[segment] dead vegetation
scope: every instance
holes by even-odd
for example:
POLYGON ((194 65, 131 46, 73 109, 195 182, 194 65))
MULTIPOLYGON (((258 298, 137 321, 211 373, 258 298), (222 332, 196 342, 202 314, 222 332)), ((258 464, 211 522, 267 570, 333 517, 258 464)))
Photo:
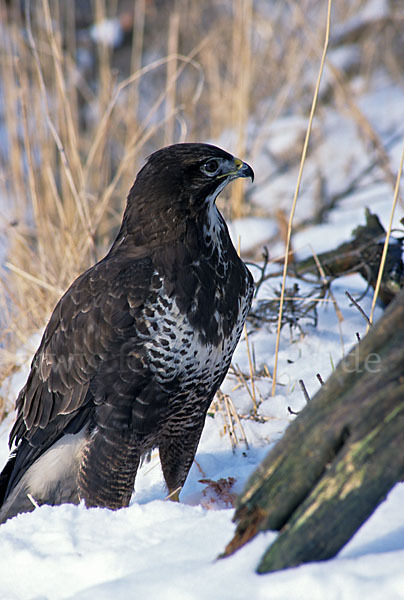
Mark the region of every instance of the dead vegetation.
POLYGON ((235 506, 235 502, 237 495, 231 490, 236 482, 236 478, 231 477, 221 478, 217 481, 205 478, 198 481, 206 486, 202 493, 201 505, 208 509, 215 508, 230 508, 235 506))

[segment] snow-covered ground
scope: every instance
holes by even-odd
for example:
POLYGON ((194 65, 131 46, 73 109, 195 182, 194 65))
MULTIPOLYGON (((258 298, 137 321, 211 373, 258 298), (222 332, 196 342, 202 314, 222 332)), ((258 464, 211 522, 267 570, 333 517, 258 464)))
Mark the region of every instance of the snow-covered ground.
POLYGON ((266 547, 275 536, 271 533, 263 534, 232 557, 224 560, 215 560, 233 532, 232 510, 206 510, 201 507, 155 500, 145 504, 136 504, 117 512, 66 505, 54 508, 42 507, 32 515, 23 515, 2 525, 0 577, 2 598, 9 600, 27 598, 38 600, 62 598, 80 600, 126 600, 130 598, 169 600, 325 600, 356 600, 362 597, 372 600, 403 598, 404 526, 402 515, 404 486, 397 486, 380 508, 336 559, 263 576, 256 575, 253 570, 266 547))
MULTIPOLYGON (((0 600, 108 599, 211 600, 309 600, 404 599, 404 482, 397 485, 386 499, 335 559, 263 576, 254 572, 260 558, 276 533, 261 534, 229 559, 216 560, 234 533, 233 510, 224 496, 216 497, 212 486, 199 480, 235 479, 230 493, 240 493, 247 479, 294 417, 287 410, 300 411, 306 404, 297 380, 303 379, 310 397, 319 389, 318 372, 325 381, 341 358, 355 344, 357 332, 364 337, 367 323, 345 295, 346 289, 356 298, 367 286, 358 275, 338 279, 331 287, 344 319, 340 323, 332 303, 319 303, 317 328, 307 321, 302 323, 304 333, 283 327, 279 357, 277 394, 271 397, 271 381, 267 376, 257 377, 255 384, 260 419, 251 419, 252 403, 249 391, 230 373, 221 389, 230 396, 237 410, 249 446, 242 439, 242 431, 236 426, 239 443, 234 451, 221 412, 208 417, 195 461, 181 495, 181 503, 167 502, 157 452, 140 469, 130 507, 116 512, 79 506, 41 507, 29 514, 17 516, 0 527, 0 600)), ((317 182, 325 177, 329 197, 340 192, 374 160, 354 121, 331 109, 315 121, 296 214, 298 224, 314 213, 317 182)), ((293 236, 293 248, 301 257, 331 249, 348 239, 353 228, 364 223, 364 207, 369 206, 387 227, 394 193, 379 171, 376 180, 373 173, 362 178, 363 189, 346 195, 330 213, 326 223, 301 230, 293 236)), ((291 116, 275 120, 263 134, 268 146, 258 148, 253 164, 256 175, 254 202, 271 216, 279 206, 288 214, 296 182, 297 167, 278 172, 270 157, 279 158, 300 147, 306 123, 301 117, 291 116), (266 179, 272 168, 275 175, 266 179)), ((360 97, 360 107, 385 145, 402 130, 403 90, 380 74, 360 97)), ((278 227, 271 218, 250 217, 232 224, 231 231, 236 244, 240 238, 242 252, 255 250, 274 236, 278 227)), ((265 327, 248 334, 257 372, 272 371, 276 332, 265 327)), ((28 362, 2 386, 2 394, 15 398, 27 375, 28 362)), ((8 456, 7 438, 13 419, 13 413, 0 425, 0 468, 8 456)), ((244 373, 250 372, 245 339, 240 342, 232 363, 244 373)), ((400 135, 388 148, 392 172, 397 172, 402 141, 400 135)), ((279 278, 260 287, 260 298, 273 297, 279 278)), ((372 292, 359 302, 367 314, 371 311, 372 292)), ((271 257, 279 256, 284 249, 279 242, 270 247, 271 257)), ((399 205, 394 223, 397 228, 404 209, 399 205)), ((217 143, 231 151, 231 145, 220 139, 217 143)), ((6 248, 0 236, 0 260, 6 248)), ((381 316, 382 308, 376 308, 375 319, 381 316)), ((31 351, 40 340, 34 339, 31 351)))

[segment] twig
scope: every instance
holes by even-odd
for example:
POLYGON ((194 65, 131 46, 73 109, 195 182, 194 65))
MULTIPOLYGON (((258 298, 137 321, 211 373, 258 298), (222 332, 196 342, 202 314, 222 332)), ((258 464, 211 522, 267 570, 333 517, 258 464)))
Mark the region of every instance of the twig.
POLYGON ((39 508, 40 505, 38 503, 33 496, 29 493, 26 493, 27 497, 33 505, 35 508, 39 508))
POLYGON ((248 336, 246 323, 244 326, 245 337, 246 343, 247 353, 249 364, 250 375, 251 381, 251 386, 253 405, 254 409, 254 413, 257 414, 257 410, 258 408, 257 404, 255 387, 254 376, 254 371, 251 356, 248 336))
POLYGON ((268 377, 268 378, 272 380, 273 378, 272 374, 270 372, 268 367, 266 363, 265 362, 263 367, 265 372, 268 377))
POLYGON ((248 442, 247 437, 236 409, 230 397, 229 396, 229 401, 231 404, 232 411, 237 424, 241 432, 242 436, 242 440, 245 444, 247 450, 249 449, 249 445, 248 442))
POLYGON ((298 382, 301 389, 303 393, 307 403, 311 402, 310 401, 310 397, 308 393, 303 380, 301 378, 298 382))
POLYGON ((237 447, 240 441, 244 442, 247 450, 249 447, 246 435, 233 402, 230 396, 224 393, 219 389, 217 393, 215 404, 218 408, 218 410, 222 415, 224 422, 224 426, 225 432, 229 435, 233 451, 237 447), (234 426, 234 421, 239 428, 239 430, 241 435, 239 440, 236 430, 234 426))
POLYGON ((249 387, 245 377, 240 368, 238 365, 236 365, 237 369, 233 367, 235 372, 237 376, 241 381, 247 390, 250 396, 253 403, 254 405, 255 401, 251 391, 250 387, 249 387))
POLYGON ((312 248, 313 257, 316 263, 318 269, 323 280, 324 286, 327 286, 329 295, 333 304, 334 309, 337 316, 338 321, 338 325, 341 347, 343 356, 345 355, 345 351, 344 344, 342 328, 341 324, 344 318, 333 293, 331 289, 330 284, 327 279, 325 273, 323 266, 322 266, 318 257, 312 248))
POLYGON ((321 385, 324 385, 324 381, 319 373, 317 373, 316 376, 321 385))
POLYGON ((223 393, 223 397, 224 405, 228 422, 228 427, 229 435, 233 449, 234 451, 237 446, 238 444, 238 440, 233 421, 232 416, 230 411, 230 407, 228 401, 228 397, 224 394, 223 393))
POLYGON ((357 308, 360 313, 365 319, 367 322, 370 327, 372 324, 369 318, 366 314, 365 312, 359 304, 352 296, 346 289, 345 294, 356 308, 357 308))
POLYGON ((228 403, 230 411, 236 422, 240 430, 241 434, 241 441, 245 442, 246 449, 249 449, 249 446, 245 432, 240 420, 239 416, 232 400, 230 396, 229 395, 225 395, 225 401, 228 403))
POLYGON ((254 263, 254 267, 259 269, 261 274, 259 280, 256 282, 255 287, 255 291, 254 296, 256 297, 260 288, 262 284, 265 280, 266 278, 265 274, 266 270, 269 260, 269 252, 267 246, 264 246, 263 249, 262 253, 263 259, 263 264, 264 265, 260 266, 254 263))

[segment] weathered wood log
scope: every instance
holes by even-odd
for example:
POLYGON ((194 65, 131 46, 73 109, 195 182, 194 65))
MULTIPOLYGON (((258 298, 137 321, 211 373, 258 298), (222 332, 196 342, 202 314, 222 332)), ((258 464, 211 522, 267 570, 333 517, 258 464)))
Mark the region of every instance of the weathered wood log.
POLYGON ((280 534, 264 555, 258 567, 258 572, 262 573, 292 567, 305 562, 328 559, 335 556, 382 501, 393 486, 404 477, 404 289, 390 305, 381 319, 340 364, 329 379, 289 427, 282 438, 251 477, 239 499, 235 519, 238 523, 235 535, 225 550, 226 557, 263 530, 279 530, 280 534))
MULTIPOLYGON (((317 259, 321 265, 327 278, 333 279, 338 277, 357 272, 375 289, 386 233, 377 215, 366 209, 365 214, 366 224, 356 227, 352 232, 352 239, 340 245, 335 249, 318 255, 317 259)), ((402 238, 392 238, 389 244, 379 294, 380 299, 386 306, 393 299, 404 285, 404 266, 402 258, 402 238)), ((316 261, 312 256, 304 260, 291 263, 291 271, 298 275, 309 273, 318 274, 318 266, 316 261)))

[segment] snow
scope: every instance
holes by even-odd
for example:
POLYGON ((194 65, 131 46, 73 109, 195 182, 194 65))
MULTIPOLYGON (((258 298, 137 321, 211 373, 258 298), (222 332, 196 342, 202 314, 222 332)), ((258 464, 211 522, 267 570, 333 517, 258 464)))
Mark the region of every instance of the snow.
POLYGON ((93 41, 102 43, 107 46, 116 47, 122 43, 123 37, 123 31, 119 19, 115 18, 116 19, 105 19, 100 22, 95 24, 90 27, 90 35, 93 41))
MULTIPOLYGON (((347 108, 346 115, 329 106, 326 110, 315 115, 307 159, 306 158, 294 222, 296 226, 314 214, 318 204, 329 201, 336 195, 346 192, 346 196, 339 201, 337 210, 330 213, 328 219, 341 219, 341 206, 345 212, 352 206, 355 210, 349 216, 344 234, 352 230, 352 223, 363 221, 364 207, 370 205, 377 211, 381 211, 379 216, 387 223, 393 195, 393 188, 385 182, 385 178, 379 168, 372 169, 370 175, 366 175, 366 170, 377 161, 378 155, 374 152, 347 108), (357 191, 353 194, 347 191, 348 184, 355 178, 359 178, 357 191), (375 194, 378 198, 375 204, 375 194)), ((302 129, 304 121, 292 115, 263 126, 262 138, 267 141, 252 160, 256 176, 252 197, 255 204, 273 212, 280 208, 288 215, 295 188, 303 137, 302 129), (288 136, 282 133, 289 128, 293 133, 288 136), (284 169, 289 159, 292 163, 284 169), (297 141, 300 134, 301 142, 297 141)), ((390 158, 392 172, 397 173, 401 153, 403 136, 402 121, 402 89, 379 71, 365 92, 361 92, 362 84, 359 77, 351 84, 359 90, 354 101, 380 138, 390 158)), ((325 236, 326 242, 330 243, 330 238, 325 236)))
POLYGON ((2 525, 1 538, 2 560, 0 564, 1 597, 8 600, 21 599, 68 598, 78 600, 106 599, 125 600, 129 597, 189 600, 223 599, 236 600, 245 598, 291 600, 353 600, 362 594, 370 600, 384 598, 391 600, 404 598, 404 523, 398 519, 404 500, 404 485, 399 485, 391 493, 388 499, 358 533, 336 560, 306 565, 292 570, 261 576, 255 574, 254 569, 261 555, 275 535, 271 533, 262 534, 232 557, 222 560, 216 560, 233 531, 232 510, 205 510, 200 507, 155 500, 145 504, 132 504, 129 508, 114 512, 103 509, 86 509, 82 506, 41 507, 32 515, 22 515, 2 525))
POLYGON ((277 227, 273 219, 253 217, 246 217, 246 218, 234 220, 229 224, 229 230, 233 243, 237 249, 239 246, 241 254, 246 253, 253 250, 260 249, 269 242, 269 240, 277 234, 277 227))

